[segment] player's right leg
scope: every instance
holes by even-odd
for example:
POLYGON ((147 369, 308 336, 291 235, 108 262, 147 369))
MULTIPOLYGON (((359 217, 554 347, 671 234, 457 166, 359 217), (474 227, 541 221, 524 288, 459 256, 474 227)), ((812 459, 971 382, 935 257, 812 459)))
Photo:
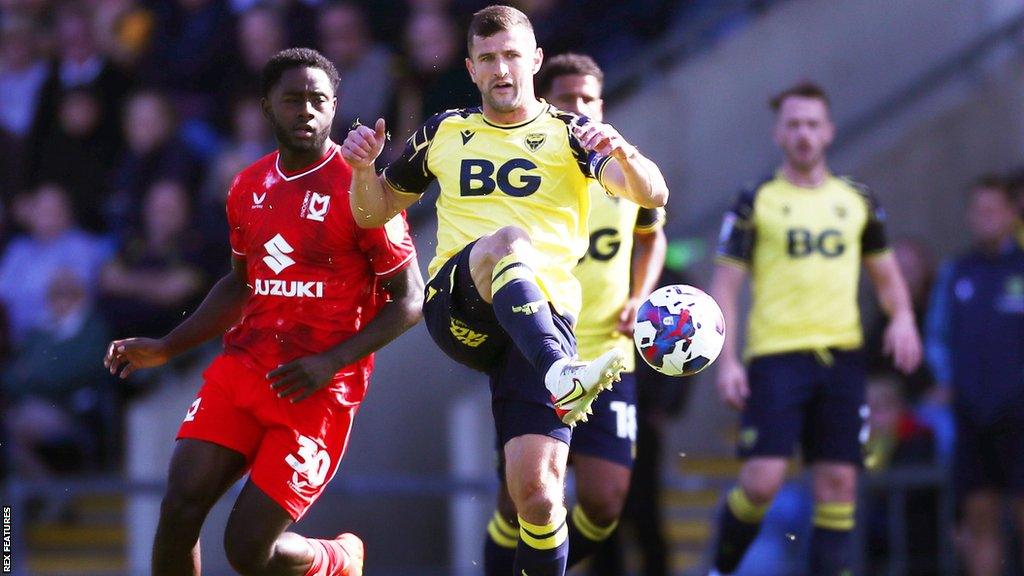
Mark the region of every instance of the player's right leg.
POLYGON ((782 354, 755 358, 750 364, 748 372, 750 394, 741 418, 738 453, 746 461, 740 471, 738 485, 728 493, 719 515, 713 574, 725 575, 734 572, 757 535, 766 512, 785 479, 787 464, 797 440, 802 436, 805 407, 813 393, 817 364, 812 354, 782 354))
POLYGON ((178 440, 171 462, 167 490, 162 501, 159 522, 152 552, 152 575, 158 576, 200 575, 200 559, 199 536, 202 525, 209 511, 216 502, 244 472, 247 466, 245 457, 236 451, 208 442, 186 438, 178 440))
POLYGON ((254 418, 236 405, 238 385, 250 382, 241 382, 239 361, 220 355, 203 374, 204 384, 188 409, 178 433, 178 443, 171 461, 168 488, 162 503, 159 523, 153 551, 152 564, 154 576, 199 574, 200 565, 198 539, 201 526, 209 510, 223 494, 247 469, 263 436, 263 429, 254 418))
POLYGON ((714 574, 726 575, 735 572, 747 550, 757 537, 764 517, 785 479, 787 464, 787 459, 778 457, 759 457, 747 460, 741 469, 737 485, 728 493, 719 515, 718 522, 719 530, 715 547, 714 574))
POLYGON ((571 365, 571 358, 563 348, 551 305, 533 270, 533 265, 541 256, 536 253, 526 231, 516 226, 507 226, 477 240, 470 248, 469 266, 476 290, 483 300, 492 304, 495 316, 502 327, 532 366, 543 376, 562 421, 571 425, 584 418, 597 394, 610 387, 623 368, 624 357, 618 350, 611 350, 591 363, 571 365))

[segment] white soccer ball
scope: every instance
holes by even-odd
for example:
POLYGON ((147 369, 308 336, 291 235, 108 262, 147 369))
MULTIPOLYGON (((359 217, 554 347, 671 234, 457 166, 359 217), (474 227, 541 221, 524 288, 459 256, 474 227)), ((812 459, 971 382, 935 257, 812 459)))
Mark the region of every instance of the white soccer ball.
POLYGON ((701 290, 688 285, 669 285, 654 291, 640 307, 634 325, 634 342, 644 360, 654 369, 664 374, 674 376, 688 376, 698 373, 712 363, 719 355, 724 344, 725 322, 720 308, 713 298, 701 290))

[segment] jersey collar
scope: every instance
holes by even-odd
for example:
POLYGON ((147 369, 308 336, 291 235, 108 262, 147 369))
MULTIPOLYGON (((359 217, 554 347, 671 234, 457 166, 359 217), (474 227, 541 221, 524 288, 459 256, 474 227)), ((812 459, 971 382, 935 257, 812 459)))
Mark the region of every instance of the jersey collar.
POLYGON ((280 156, 279 152, 276 154, 274 163, 277 173, 286 181, 292 181, 317 171, 329 162, 338 151, 339 147, 334 143, 324 156, 313 164, 303 168, 290 175, 285 172, 281 167, 279 162, 280 156))
POLYGON ((539 113, 532 118, 520 123, 512 125, 499 124, 489 121, 483 112, 483 108, 481 106, 481 117, 484 123, 490 126, 505 130, 515 129, 530 124, 542 116, 549 111, 551 105, 541 100, 544 104, 539 113))

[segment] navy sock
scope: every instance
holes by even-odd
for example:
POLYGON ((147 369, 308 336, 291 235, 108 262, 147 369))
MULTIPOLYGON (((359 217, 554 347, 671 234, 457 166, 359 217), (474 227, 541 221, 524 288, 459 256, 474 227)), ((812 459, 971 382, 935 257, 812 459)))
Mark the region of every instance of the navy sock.
POLYGON ((811 539, 811 574, 825 576, 853 576, 853 549, 852 532, 854 525, 854 503, 822 503, 815 507, 813 522, 814 528, 811 539))
POLYGON ((714 567, 721 573, 730 574, 736 570, 747 550, 756 538, 769 505, 757 505, 750 501, 741 488, 735 487, 728 495, 719 516, 719 532, 715 547, 714 567))
POLYGON ((564 519, 555 523, 544 525, 536 525, 528 523, 520 516, 520 536, 517 548, 513 571, 513 575, 542 576, 564 576, 567 565, 568 551, 569 546, 566 523, 564 519))
POLYGON ((581 506, 577 504, 572 511, 568 524, 569 553, 567 565, 570 568, 593 555, 597 550, 611 535, 619 523, 615 522, 609 526, 603 527, 596 525, 585 513, 581 506))
POLYGON ((498 321, 528 361, 544 376, 554 362, 567 357, 561 345, 558 331, 554 323, 549 302, 537 283, 534 272, 513 254, 499 260, 492 273, 492 305, 498 321))
POLYGON ((513 573, 513 569, 519 537, 519 529, 504 519, 496 510, 494 515, 488 524, 484 547, 484 576, 508 576, 513 573))

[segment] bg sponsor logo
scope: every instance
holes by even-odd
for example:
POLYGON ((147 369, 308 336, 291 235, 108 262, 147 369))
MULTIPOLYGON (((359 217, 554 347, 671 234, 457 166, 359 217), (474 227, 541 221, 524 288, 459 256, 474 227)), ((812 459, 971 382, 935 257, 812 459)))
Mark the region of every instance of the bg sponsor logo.
POLYGON ((255 295, 272 296, 318 298, 323 298, 323 282, 313 281, 288 281, 272 279, 257 279, 254 291, 255 295))

